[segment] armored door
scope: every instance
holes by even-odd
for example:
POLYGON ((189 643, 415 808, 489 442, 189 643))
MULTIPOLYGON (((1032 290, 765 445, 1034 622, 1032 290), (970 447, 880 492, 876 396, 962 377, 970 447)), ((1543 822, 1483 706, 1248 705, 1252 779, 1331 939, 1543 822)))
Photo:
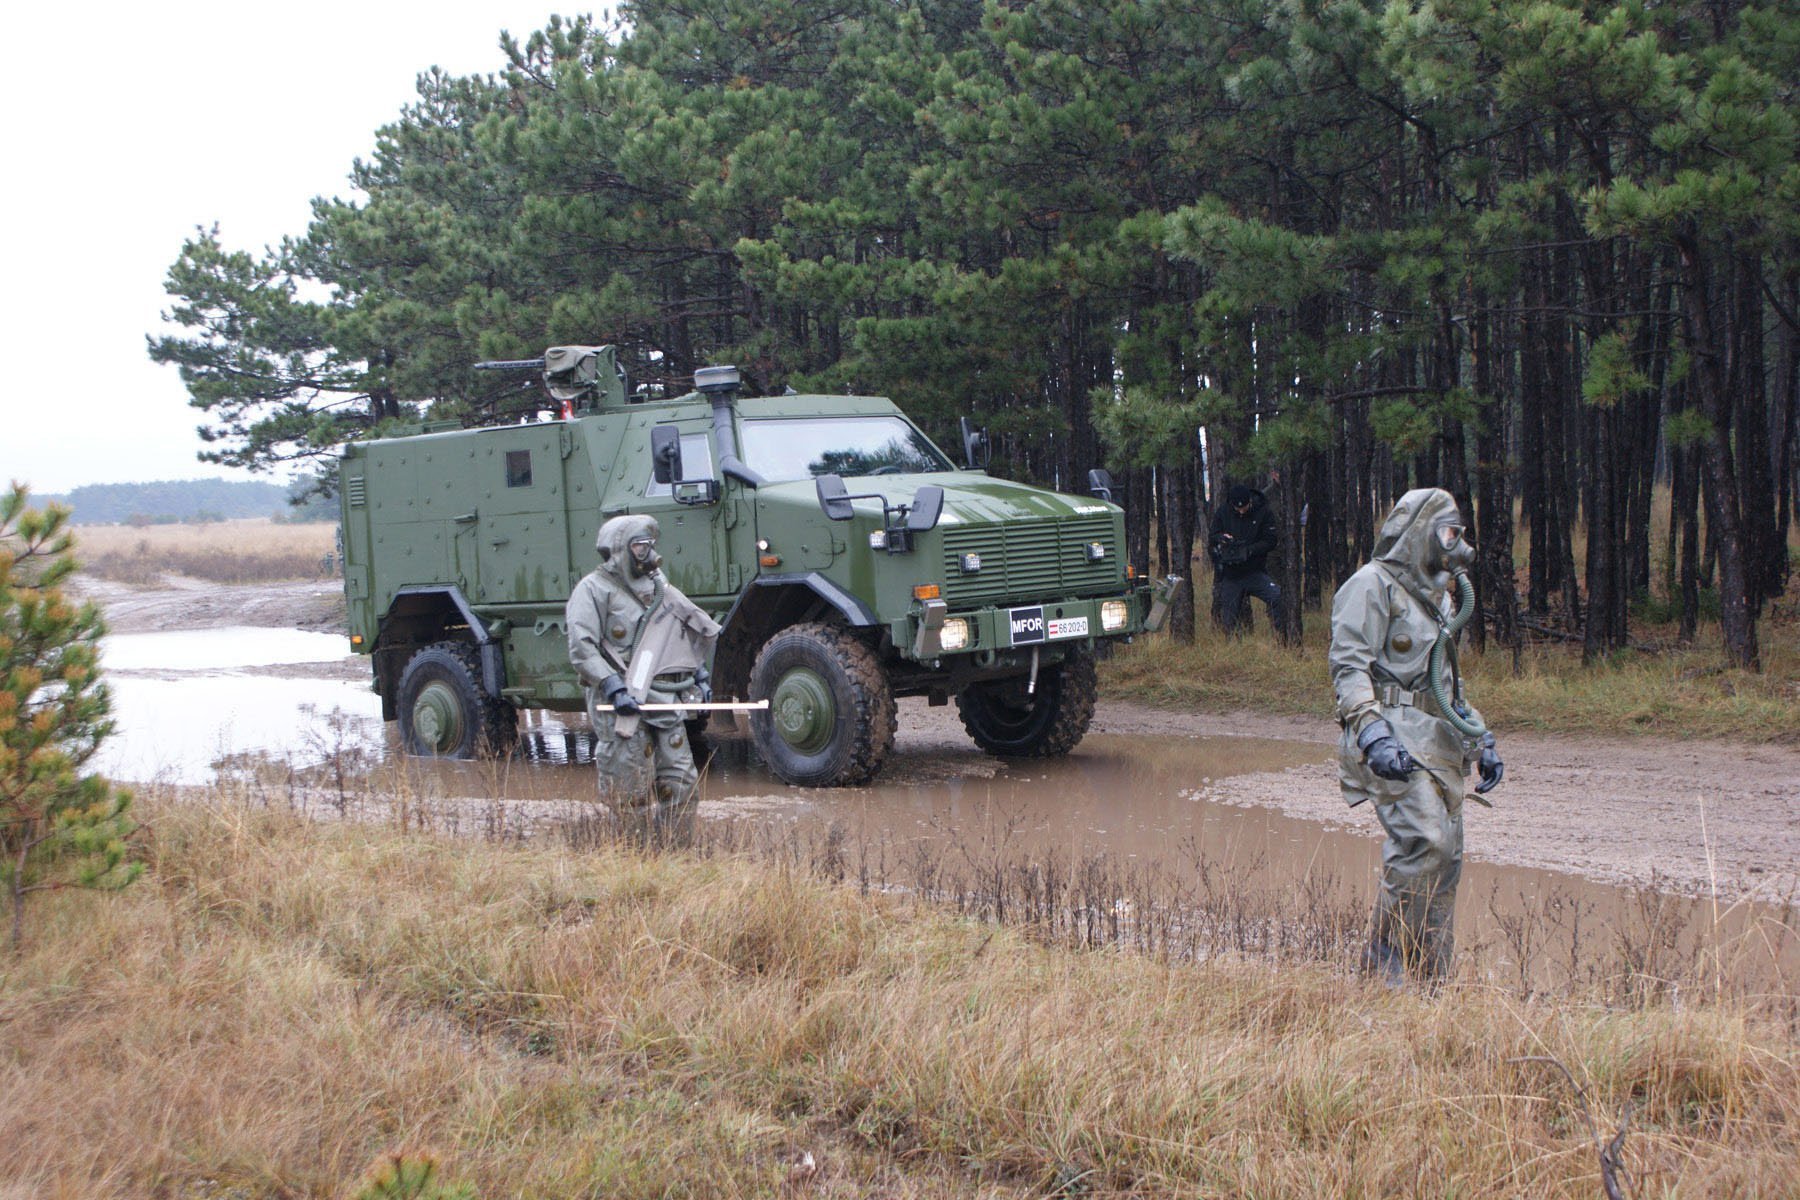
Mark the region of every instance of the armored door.
MULTIPOLYGON (((673 485, 655 483, 648 447, 655 414, 643 414, 634 421, 631 443, 642 446, 629 469, 641 474, 637 496, 630 509, 654 516, 661 527, 659 549, 668 579, 685 594, 709 608, 721 608, 736 594, 741 580, 731 552, 731 528, 736 508, 717 493, 709 503, 687 504, 678 502, 673 485)), ((716 480, 708 421, 691 419, 673 423, 680 427, 683 475, 688 480, 716 480)))
POLYGON ((559 424, 523 425, 485 436, 471 468, 476 482, 477 504, 472 529, 457 541, 472 538, 478 561, 478 581, 471 599, 481 604, 562 602, 575 582, 569 577, 563 448, 568 444, 559 424))

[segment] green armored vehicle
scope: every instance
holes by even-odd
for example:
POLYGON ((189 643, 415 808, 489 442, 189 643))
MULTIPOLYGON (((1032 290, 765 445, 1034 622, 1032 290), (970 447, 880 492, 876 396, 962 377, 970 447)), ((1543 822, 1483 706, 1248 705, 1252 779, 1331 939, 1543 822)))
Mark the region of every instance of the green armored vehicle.
MULTIPOLYGON (((877 773, 895 738, 897 696, 926 694, 934 705, 955 699, 974 742, 999 756, 1066 754, 1085 734, 1095 703, 1094 646, 1161 622, 1150 584, 1127 577, 1121 510, 1103 498, 1069 496, 958 468, 888 399, 858 396, 739 397, 734 367, 697 371, 695 392, 670 400, 631 396, 612 347, 555 347, 534 365, 563 407, 563 420, 477 428, 425 428, 417 435, 349 445, 340 464, 344 573, 352 646, 372 656, 373 685, 411 754, 461 757, 508 748, 522 707, 581 712, 584 697, 567 657, 564 600, 594 562, 594 537, 605 519, 627 512, 656 516, 666 576, 723 625, 712 668, 714 695, 770 701, 750 718, 754 742, 768 766, 789 784, 826 786, 864 782, 877 773)), ((965 426, 965 452, 974 460, 981 440, 965 426)))

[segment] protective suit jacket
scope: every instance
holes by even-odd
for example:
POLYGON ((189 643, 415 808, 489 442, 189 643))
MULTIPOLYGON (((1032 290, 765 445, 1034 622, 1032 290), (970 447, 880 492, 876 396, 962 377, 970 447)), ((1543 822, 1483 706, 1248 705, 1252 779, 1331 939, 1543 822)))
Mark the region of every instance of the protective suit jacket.
MULTIPOLYGON (((1336 714, 1343 729, 1339 757, 1340 780, 1347 802, 1353 806, 1367 799, 1396 799, 1406 793, 1409 782, 1380 779, 1367 767, 1357 737, 1373 719, 1386 719, 1406 749, 1433 775, 1445 795, 1459 806, 1473 750, 1453 725, 1442 717, 1430 691, 1429 658, 1440 629, 1453 612, 1449 571, 1432 569, 1430 542, 1434 525, 1457 514, 1454 498, 1440 489, 1417 489, 1404 495, 1380 530, 1373 558, 1342 585, 1334 597, 1329 665, 1336 699, 1336 714)), ((1443 656, 1443 692, 1452 697, 1453 651, 1443 656)))
POLYGON ((656 529, 653 517, 634 515, 609 520, 599 534, 600 565, 577 584, 566 606, 569 655, 584 687, 589 714, 596 729, 610 728, 620 737, 630 737, 640 720, 658 729, 673 726, 683 718, 679 712, 661 712, 616 718, 600 691, 600 684, 611 675, 620 675, 639 703, 678 703, 693 685, 695 669, 703 666, 721 627, 662 577, 660 570, 639 576, 632 572, 629 542, 656 529))

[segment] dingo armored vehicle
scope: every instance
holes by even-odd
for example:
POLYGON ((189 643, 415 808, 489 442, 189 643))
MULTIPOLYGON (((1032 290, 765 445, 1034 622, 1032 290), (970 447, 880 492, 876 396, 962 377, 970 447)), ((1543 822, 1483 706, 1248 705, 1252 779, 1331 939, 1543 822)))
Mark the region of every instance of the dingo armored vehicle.
POLYGON ((581 712, 584 698, 567 656, 564 602, 594 561, 595 532, 608 517, 629 512, 656 516, 666 576, 723 625, 711 669, 715 695, 770 702, 751 717, 751 734, 767 766, 792 785, 860 784, 876 774, 894 742, 897 696, 926 694, 934 705, 955 699, 971 738, 997 756, 1056 756, 1074 748, 1090 723, 1095 699, 1094 646, 1161 622, 1150 584, 1127 577, 1122 510, 1101 497, 1077 497, 993 478, 974 466, 982 439, 964 427, 970 469, 960 469, 888 399, 862 396, 739 396, 735 367, 696 371, 696 391, 670 400, 633 397, 610 347, 553 347, 543 359, 503 365, 540 367, 564 419, 483 428, 424 428, 418 435, 350 444, 341 462, 344 579, 353 647, 372 656, 374 686, 410 753, 456 757, 508 748, 522 707, 581 712))

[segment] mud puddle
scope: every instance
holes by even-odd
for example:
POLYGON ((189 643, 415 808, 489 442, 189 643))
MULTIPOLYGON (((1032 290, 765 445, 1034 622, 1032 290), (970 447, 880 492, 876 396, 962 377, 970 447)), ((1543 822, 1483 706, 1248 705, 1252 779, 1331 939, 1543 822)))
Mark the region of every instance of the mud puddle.
POLYGON ((368 688, 366 662, 348 658, 343 636, 288 629, 247 626, 114 635, 102 640, 101 659, 112 695, 116 734, 102 747, 97 768, 119 780, 196 784, 211 782, 221 769, 248 756, 293 756, 302 761, 318 761, 347 744, 375 750, 383 743, 379 698, 368 688))
MULTIPOLYGON (((998 908, 1032 899, 1003 893, 1020 882, 1097 871, 1131 883, 1141 907, 1205 902, 1242 925, 1309 922, 1338 930, 1346 944, 1360 936, 1378 871, 1380 835, 1372 814, 1348 813, 1348 828, 1285 815, 1265 802, 1233 803, 1234 789, 1255 794, 1298 767, 1317 767, 1331 752, 1317 743, 1257 737, 1095 733, 1062 760, 996 760, 973 747, 949 710, 903 704, 900 739, 874 786, 837 789, 791 789, 760 765, 747 738, 730 729, 712 737, 699 809, 703 830, 738 830, 759 843, 831 849, 844 875, 869 884, 929 891, 998 908)), ((119 733, 105 747, 101 769, 119 779, 196 785, 282 766, 289 780, 334 778, 342 809, 347 785, 375 801, 384 772, 404 771, 408 793, 486 824, 528 833, 560 827, 590 811, 594 788, 590 736, 582 719, 528 713, 517 754, 499 763, 405 761, 368 685, 367 660, 346 654, 342 637, 293 630, 244 628, 116 636, 103 646, 119 733)), ((1702 959, 1743 986, 1792 996, 1800 971, 1794 912, 1779 905, 1725 904, 1667 895, 1653 880, 1628 888, 1552 871, 1483 861, 1476 831, 1459 896, 1458 941, 1483 963, 1484 977, 1520 988, 1578 983, 1625 963, 1648 981, 1692 973, 1702 959)))
POLYGON ((102 639, 102 664, 109 674, 121 672, 157 672, 180 676, 203 671, 247 671, 265 667, 309 663, 340 662, 351 656, 343 636, 295 629, 230 626, 216 628, 116 635, 102 639))
MULTIPOLYGON (((1066 759, 994 760, 940 724, 906 724, 924 710, 903 705, 900 742, 873 786, 835 789, 791 789, 761 766, 746 736, 714 735, 702 779, 701 834, 816 865, 863 885, 926 892, 983 916, 1053 903, 1082 904, 1103 892, 1109 905, 1149 912, 1187 907, 1225 928, 1202 939, 1208 952, 1335 938, 1334 947, 1313 946, 1315 956, 1353 960, 1375 892, 1382 842, 1373 814, 1349 813, 1349 828, 1288 816, 1263 804, 1230 804, 1233 780, 1265 780, 1328 754, 1312 743, 1246 737, 1091 734, 1066 759), (1279 926, 1310 930, 1287 938, 1279 926)), ((1793 997, 1800 988, 1800 921, 1790 907, 1672 895, 1653 880, 1629 887, 1477 858, 1468 859, 1459 893, 1458 940, 1483 983, 1518 991, 1607 985, 1616 994, 1710 985, 1748 995, 1793 997)), ((549 717, 522 729, 520 753, 504 763, 408 763, 411 784, 494 827, 497 800, 520 832, 581 818, 594 791, 587 729, 549 717)), ((1118 934, 1126 942, 1156 941, 1140 932, 1118 934)), ((1191 930, 1180 935, 1189 948, 1201 944, 1191 930)))

